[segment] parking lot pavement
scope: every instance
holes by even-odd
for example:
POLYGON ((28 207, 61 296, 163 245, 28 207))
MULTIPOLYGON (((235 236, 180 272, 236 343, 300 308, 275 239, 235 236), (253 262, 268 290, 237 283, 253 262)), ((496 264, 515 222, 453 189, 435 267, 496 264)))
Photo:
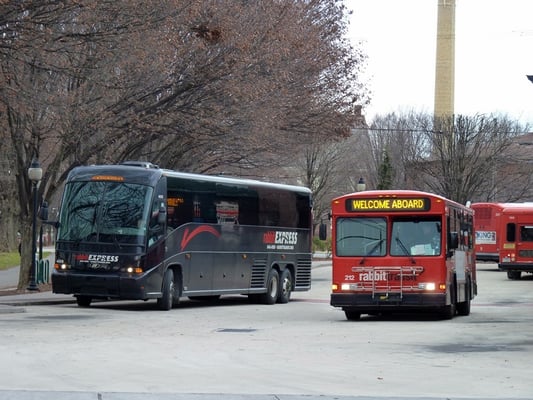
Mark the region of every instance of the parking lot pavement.
MULTIPOLYGON (((68 392, 26 391, 4 391, 0 390, 0 400, 107 400, 406 400, 411 399, 406 397, 397 397, 383 396, 385 397, 349 396, 311 395, 255 394, 212 394, 190 393, 186 394, 172 393, 165 394, 159 393, 134 393, 102 392, 68 392)), ((449 397, 417 397, 416 400, 467 400, 467 398, 449 397)), ((514 398, 495 398, 494 400, 521 400, 514 398)))

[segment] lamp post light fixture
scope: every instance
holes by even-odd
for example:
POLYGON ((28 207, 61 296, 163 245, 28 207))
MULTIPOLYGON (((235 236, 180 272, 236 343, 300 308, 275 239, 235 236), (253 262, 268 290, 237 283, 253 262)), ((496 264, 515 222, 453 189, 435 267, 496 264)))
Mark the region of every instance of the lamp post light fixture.
POLYGON ((364 181, 363 177, 361 177, 358 182, 356 188, 356 189, 358 192, 365 191, 366 187, 365 181, 364 181))
POLYGON ((42 178, 42 169, 38 161, 34 159, 31 164, 28 170, 28 176, 32 183, 33 206, 32 215, 32 258, 29 283, 28 290, 38 290, 36 282, 36 263, 37 241, 37 222, 38 200, 38 185, 42 178))

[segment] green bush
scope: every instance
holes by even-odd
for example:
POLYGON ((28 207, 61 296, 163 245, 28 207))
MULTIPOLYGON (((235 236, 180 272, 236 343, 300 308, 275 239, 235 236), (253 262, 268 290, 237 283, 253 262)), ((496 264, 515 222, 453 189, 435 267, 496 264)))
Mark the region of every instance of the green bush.
POLYGON ((326 252, 329 257, 331 254, 331 239, 329 238, 325 240, 321 240, 317 237, 313 237, 313 241, 312 248, 313 253, 318 252, 326 252))

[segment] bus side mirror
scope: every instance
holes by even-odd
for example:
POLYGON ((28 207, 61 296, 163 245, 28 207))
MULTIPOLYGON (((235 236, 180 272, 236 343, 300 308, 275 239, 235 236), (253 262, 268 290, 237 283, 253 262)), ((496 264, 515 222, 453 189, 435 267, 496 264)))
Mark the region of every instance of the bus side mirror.
POLYGON ((158 224, 160 225, 164 225, 166 222, 167 216, 165 207, 160 207, 157 219, 158 224))
POLYGON ((327 226, 325 223, 321 223, 319 226, 319 239, 322 240, 326 240, 327 238, 327 226))

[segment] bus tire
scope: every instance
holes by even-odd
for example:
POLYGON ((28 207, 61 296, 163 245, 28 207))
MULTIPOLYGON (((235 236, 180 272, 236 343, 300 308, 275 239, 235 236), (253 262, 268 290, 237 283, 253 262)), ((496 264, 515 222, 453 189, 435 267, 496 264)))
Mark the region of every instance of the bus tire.
POLYGON ((345 314, 347 320, 352 321, 356 321, 360 319, 361 315, 361 313, 359 312, 347 310, 344 310, 345 314))
POLYGON ((165 272, 162 285, 162 297, 157 299, 157 303, 160 310, 167 311, 171 309, 174 303, 174 275, 173 270, 169 268, 165 272))
POLYGON ((519 271, 509 270, 508 272, 507 270, 507 275, 508 279, 513 280, 520 280, 521 278, 521 271, 519 271))
POLYGON ((457 314, 461 316, 467 316, 470 314, 471 308, 470 284, 470 282, 469 281, 465 286, 465 300, 466 301, 457 303, 457 314))
POLYGON ((267 278, 266 287, 267 290, 266 293, 261 294, 260 301, 261 303, 271 305, 276 303, 280 289, 280 280, 278 271, 272 268, 269 273, 267 278))
POLYGON ((451 285, 450 288, 450 304, 442 307, 441 314, 442 318, 447 320, 452 319, 455 315, 457 310, 456 309, 456 299, 455 286, 451 285))
POLYGON ((92 298, 88 296, 76 296, 76 301, 78 306, 81 307, 89 307, 92 301, 92 298))
POLYGON ((280 280, 279 287, 279 295, 277 301, 282 304, 289 303, 292 289, 292 275, 289 269, 286 269, 281 272, 279 280, 280 280))

